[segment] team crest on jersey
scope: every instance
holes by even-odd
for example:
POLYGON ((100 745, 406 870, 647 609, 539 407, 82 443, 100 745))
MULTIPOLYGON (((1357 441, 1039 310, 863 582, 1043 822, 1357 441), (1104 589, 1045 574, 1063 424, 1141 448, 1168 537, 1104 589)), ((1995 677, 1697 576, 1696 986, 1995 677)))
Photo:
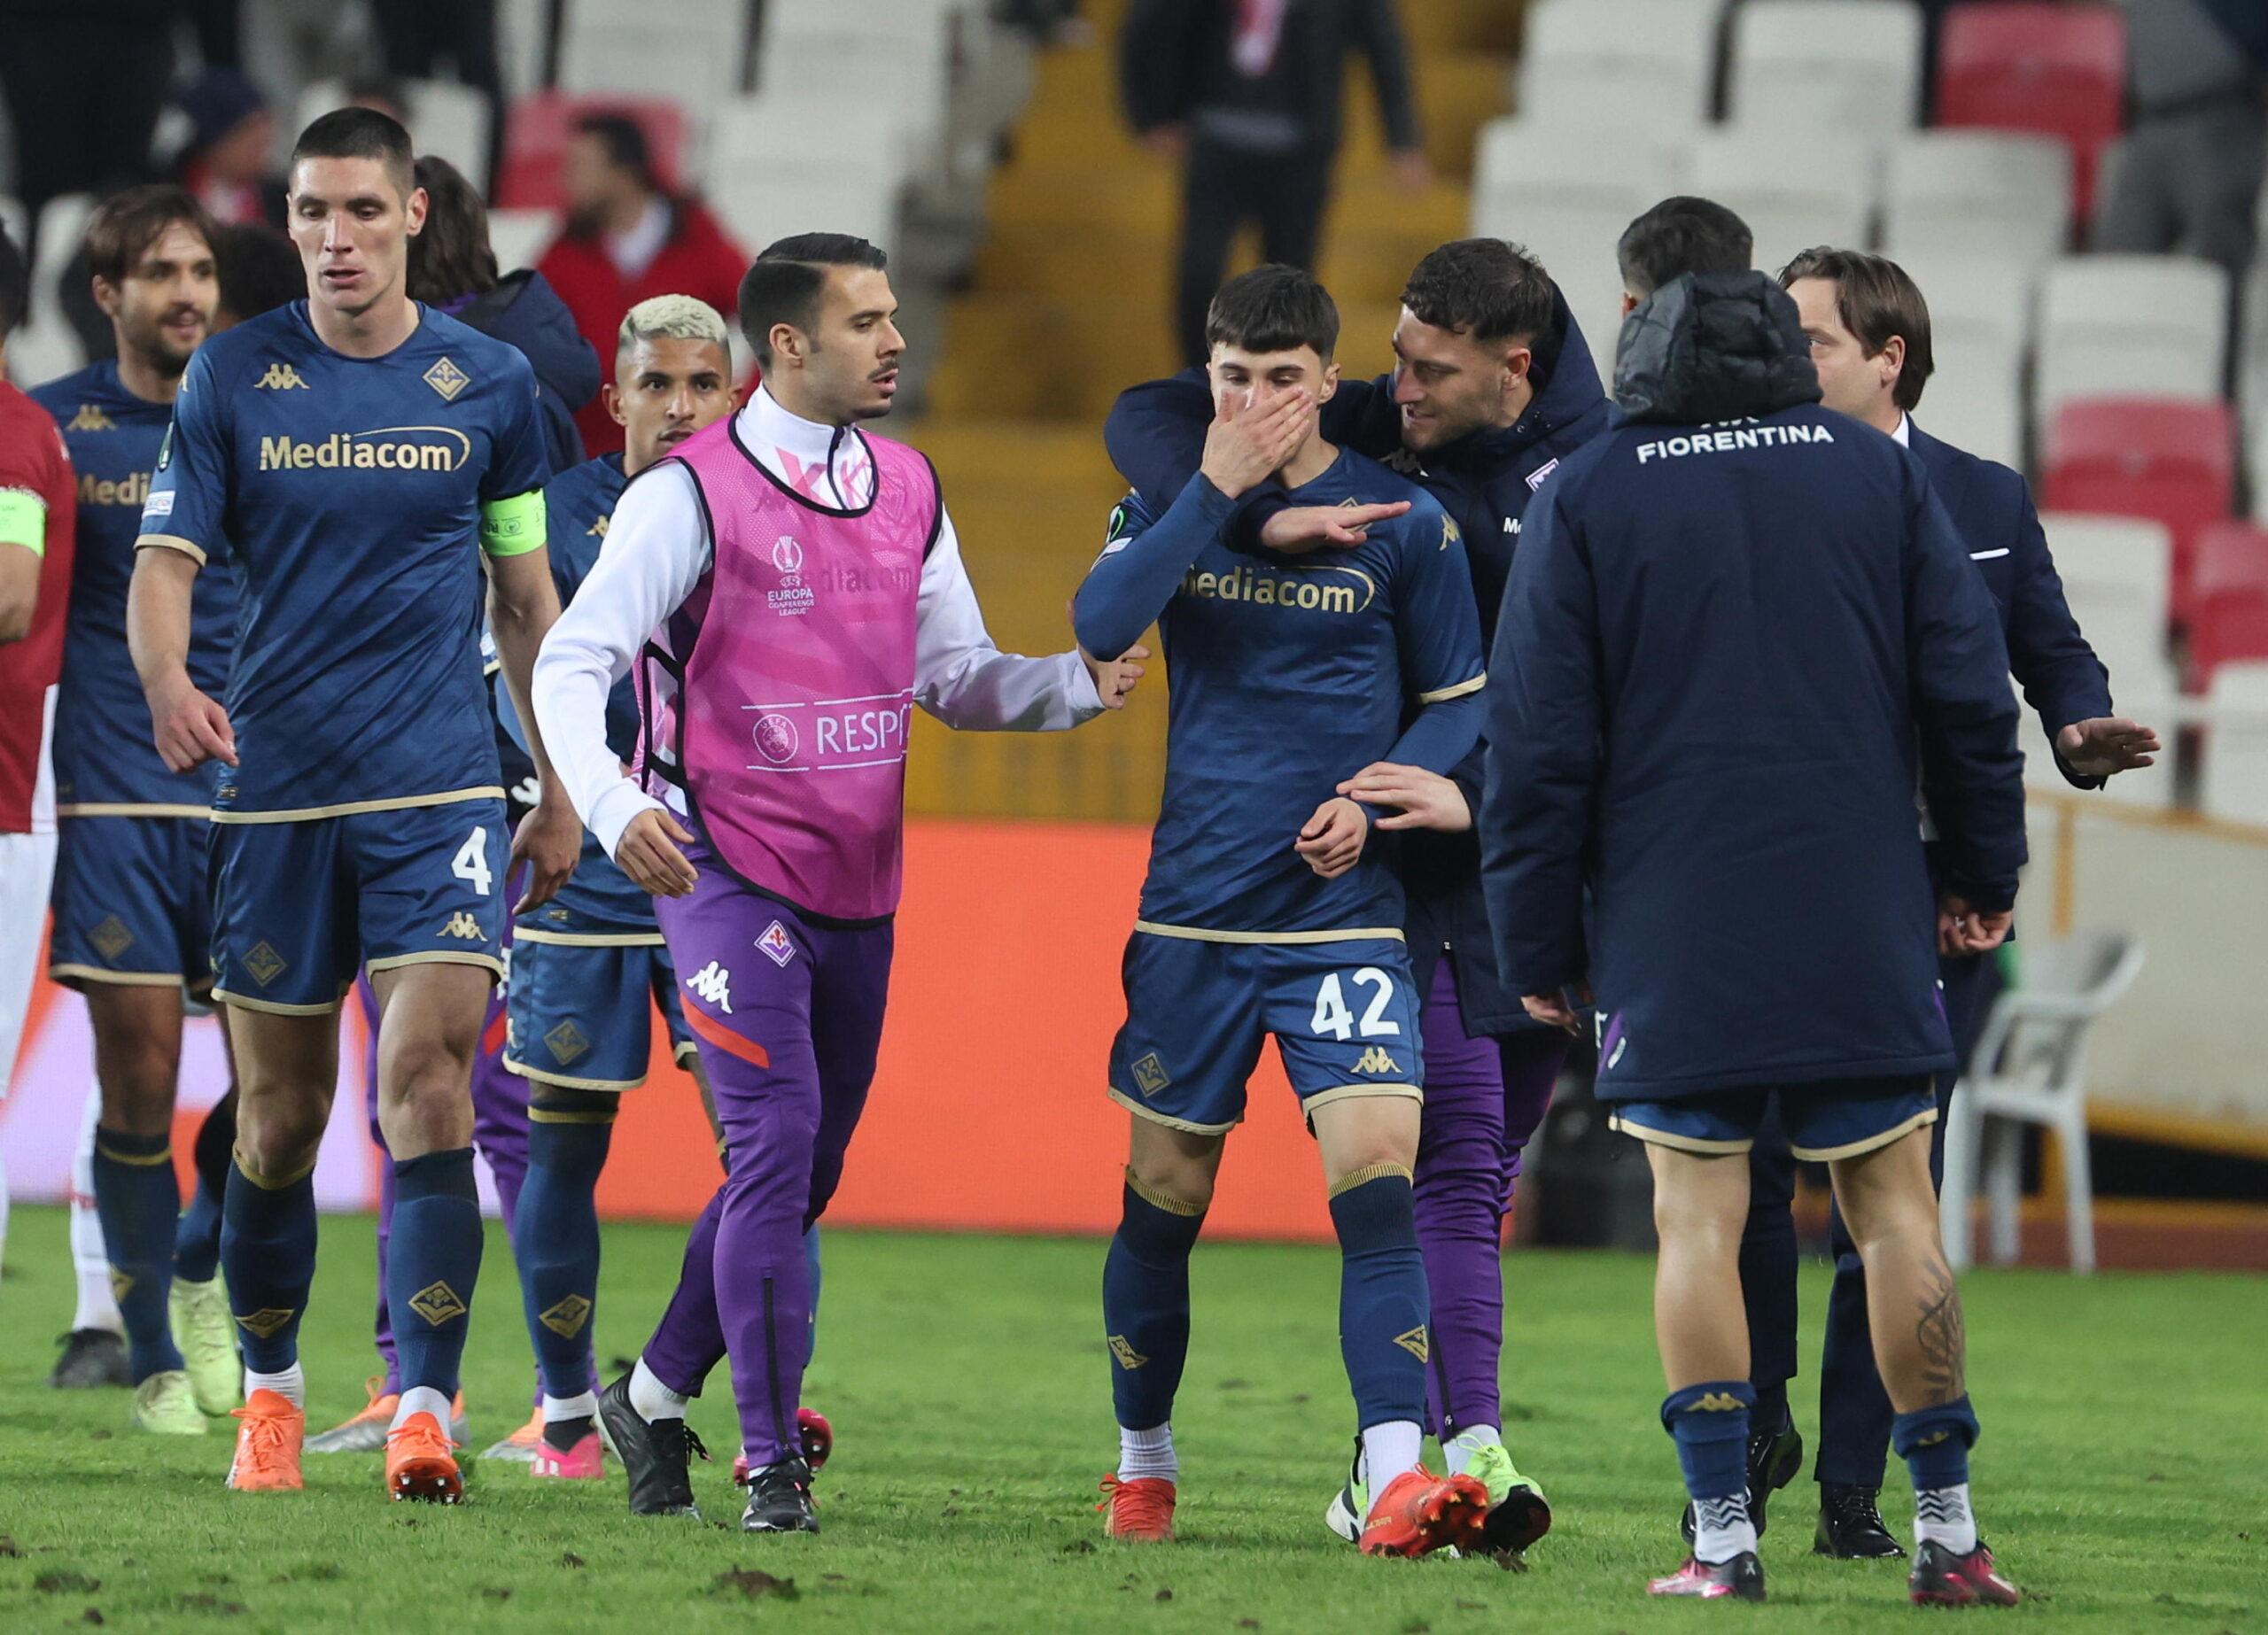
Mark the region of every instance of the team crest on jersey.
POLYGON ((1131 1065, 1137 1090, 1146 1098, 1153 1097, 1169 1085, 1171 1081, 1157 1053, 1152 1051, 1135 1060, 1131 1065))
POLYGON ((311 390, 292 365, 278 361, 271 361, 263 374, 253 384, 256 390, 281 391, 285 390, 311 390))
POLYGON ((794 957, 796 950, 791 938, 780 920, 774 919, 756 941, 756 946, 778 965, 784 968, 794 957))
POLYGON ((82 404, 66 427, 66 430, 80 432, 102 432, 116 430, 115 423, 97 406, 91 404, 82 404))
POLYGON ((447 401, 452 401, 470 383, 470 376, 445 354, 423 375, 424 382, 447 401))
POLYGON ((1555 458, 1526 478, 1526 484, 1534 492, 1539 491, 1543 482, 1557 468, 1560 461, 1555 458))

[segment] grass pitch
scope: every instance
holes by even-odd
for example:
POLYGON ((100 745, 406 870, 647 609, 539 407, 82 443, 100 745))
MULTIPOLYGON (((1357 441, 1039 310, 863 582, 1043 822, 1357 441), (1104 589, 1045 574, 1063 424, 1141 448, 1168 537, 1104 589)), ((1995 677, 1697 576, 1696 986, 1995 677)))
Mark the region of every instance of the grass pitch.
MULTIPOLYGON (((825 1533, 812 1539, 744 1539, 726 1469, 733 1445, 728 1383, 719 1376, 693 1418, 719 1462, 695 1473, 710 1524, 630 1518, 617 1484, 534 1484, 522 1468, 478 1463, 463 1509, 388 1505, 375 1456, 309 1457, 304 1495, 236 1496, 222 1490, 231 1422, 198 1442, 131 1433, 125 1392, 50 1392, 42 1383, 71 1298, 61 1212, 20 1210, 11 1236, 0 1352, 0 1628, 323 1630, 831 1628, 867 1631, 1435 1631, 1912 1627, 1898 1564, 1829 1563, 1811 1556, 1809 1471, 1782 1496, 1763 1547, 1773 1600, 1763 1608, 1648 1601, 1642 1580, 1678 1561, 1676 1462, 1654 1416, 1661 1389, 1649 1331, 1649 1261, 1619 1254, 1518 1253, 1509 1259, 1508 1436, 1523 1467, 1546 1484, 1558 1522, 1521 1574, 1480 1561, 1366 1561, 1324 1533, 1318 1518, 1342 1471, 1348 1415, 1334 1337, 1336 1257, 1325 1249, 1201 1247, 1194 1346, 1177 1423, 1184 1465, 1179 1544, 1151 1549, 1106 1544, 1090 1506, 1115 1453, 1097 1306, 1101 1245, 1081 1242, 831 1233, 818 1360, 806 1398, 835 1422, 839 1449, 819 1484, 825 1533)), ((1972 1380, 1987 1432, 1975 1465, 1984 1528, 2029 1604, 1976 1619, 2098 1629, 2255 1630, 2268 1622, 2268 1532, 2258 1462, 2268 1442, 2268 1284, 2255 1277, 1998 1275, 1968 1280, 1972 1380)), ((374 1285, 367 1220, 331 1217, 305 1343, 315 1428, 360 1405, 374 1285)), ((531 1368, 503 1236, 492 1229, 467 1375, 477 1448, 524 1417, 531 1368)), ((610 1227, 600 1334, 602 1361, 636 1347, 675 1275, 682 1235, 669 1228, 610 1227)), ((1893 1473, 1884 1508, 1902 1536, 1911 1517, 1902 1473, 1893 1473)), ((1823 1309, 1823 1274, 1806 1282, 1807 1321, 1823 1309)))

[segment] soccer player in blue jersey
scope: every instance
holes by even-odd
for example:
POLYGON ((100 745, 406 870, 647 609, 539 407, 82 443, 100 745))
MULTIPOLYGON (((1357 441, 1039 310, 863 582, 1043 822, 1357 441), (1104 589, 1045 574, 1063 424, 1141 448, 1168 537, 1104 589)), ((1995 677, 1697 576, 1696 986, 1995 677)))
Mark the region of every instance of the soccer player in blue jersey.
MULTIPOLYGON (((505 1067, 529 1081, 529 1170, 518 1202, 515 1242, 529 1332, 543 1377, 542 1431, 532 1453, 535 1477, 591 1478, 602 1474, 590 1358, 601 1245, 594 1194, 622 1093, 644 1082, 649 1054, 649 1020, 657 1002, 669 1026, 674 1057, 700 1081, 699 1057, 682 1018, 673 966, 656 919, 652 899, 588 835, 577 872, 553 901, 516 922, 505 1067)), ((596 564, 613 508, 629 480, 734 407, 728 328, 715 309, 689 296, 661 296, 633 306, 618 331, 614 381, 603 390, 609 412, 626 434, 624 452, 600 456, 555 476, 545 490, 551 570, 563 607, 596 564)), ((634 686, 627 678, 615 685, 606 709, 609 745, 625 765, 635 753, 640 725, 634 686)))
POLYGON ((306 1415, 296 1337, 313 1275, 316 1226, 311 1174, 337 1077, 337 1011, 358 965, 368 965, 380 1001, 380 1106, 399 1200, 388 1283, 405 1386, 387 1445, 384 1480, 392 1498, 456 1502, 462 1484, 447 1430, 483 1236, 472 1170, 469 1077, 490 985, 501 972, 501 882, 522 856, 532 864, 524 909, 548 900, 573 868, 581 832, 533 743, 543 794, 507 851, 500 774, 480 658, 480 562, 487 570, 489 617, 508 684, 523 702, 535 650, 558 608, 546 554, 541 485, 548 477, 532 373, 520 353, 411 300, 405 291, 407 244, 423 222, 407 132, 383 113, 345 108, 314 121, 295 145, 289 223, 309 276, 310 297, 215 337, 190 362, 145 511, 129 609, 129 638, 166 762, 178 771, 221 759, 212 841, 216 993, 229 1006, 241 1075, 236 1163, 225 1199, 221 1259, 245 1359, 247 1399, 229 1483, 238 1489, 297 1489, 306 1415), (198 686, 187 668, 191 585, 224 539, 242 573, 245 601, 225 708, 198 686))
MULTIPOLYGON (((97 303, 112 321, 118 355, 50 383, 30 394, 58 422, 78 476, 78 535, 53 742, 59 836, 49 975, 85 996, 95 1044, 101 1109, 91 1158, 92 1194, 128 1344, 137 1427, 167 1434, 198 1434, 237 1405, 237 1364, 224 1296, 209 1266, 201 1280, 173 1282, 180 1197, 169 1149, 183 1036, 183 992, 202 996, 212 986, 206 847, 217 765, 173 771, 153 748, 151 715, 128 656, 127 604, 139 522, 183 372, 213 322, 219 298, 214 226, 191 196, 173 186, 131 189, 107 200, 92 216, 84 239, 97 303), (169 1292, 192 1359, 186 1364, 169 1322, 169 1292)), ((198 688, 217 694, 227 681, 237 605, 236 571, 218 550, 196 585, 186 667, 198 688)))
POLYGON ((1170 663, 1168 771, 1148 874, 1123 966, 1129 1014, 1110 1053, 1110 1096, 1132 1113, 1122 1214, 1104 1268, 1104 1307, 1122 1457, 1106 1486, 1112 1537, 1169 1538, 1178 1469, 1169 1421, 1189 1340, 1188 1260, 1210 1200, 1226 1135, 1242 1117, 1246 1082, 1271 1033, 1318 1146, 1343 1258, 1340 1328, 1371 1502, 1358 1538, 1365 1554, 1415 1555, 1474 1539, 1487 1506, 1487 1488, 1471 1475, 1436 1478, 1420 1466, 1429 1306, 1410 1189, 1423 1092, 1417 1003, 1402 932, 1402 895, 1363 806, 1334 792, 1361 769, 1382 760, 1446 774, 1477 742, 1483 672, 1477 617, 1459 532, 1434 500, 1383 467, 1321 439, 1315 410, 1335 389, 1338 315, 1326 292, 1302 271, 1270 265, 1223 285, 1208 315, 1209 373, 1218 407, 1200 470, 1160 516, 1130 496, 1114 515, 1106 545, 1074 604, 1079 644, 1098 655, 1123 652, 1155 618, 1170 663), (1372 525, 1361 546, 1329 558, 1231 553, 1223 533, 1238 496, 1272 478, 1300 505, 1406 505, 1372 525))

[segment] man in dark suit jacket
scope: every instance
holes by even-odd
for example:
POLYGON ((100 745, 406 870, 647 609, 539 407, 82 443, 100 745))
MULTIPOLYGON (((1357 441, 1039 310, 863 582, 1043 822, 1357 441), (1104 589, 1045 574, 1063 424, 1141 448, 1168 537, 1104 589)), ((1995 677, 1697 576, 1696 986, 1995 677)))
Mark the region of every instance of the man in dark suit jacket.
MULTIPOLYGON (((1798 306, 1827 407, 1864 422, 1908 447, 1920 461, 1997 605, 2012 670, 2054 747, 2057 768, 2075 787, 2099 788, 2116 772, 2150 764, 2159 741, 2148 729, 2114 715, 2107 673, 2072 617, 2023 477, 1930 436, 1909 418, 1933 367, 1929 314, 1920 291, 1895 262, 1860 252, 1821 248, 1802 253, 1780 275, 1798 306)), ((1852 1559, 1903 1554, 1876 1508, 1893 1414, 1874 1366, 1860 1262, 1838 1212, 1829 1222, 1837 1268, 1821 1368, 1821 1515, 1814 1546, 1821 1553, 1852 1559)), ((1801 1444, 1785 1408, 1787 1383, 1796 1373, 1796 1241, 1790 1212, 1796 1164, 1784 1141, 1759 1140, 1751 1154, 1751 1206, 1741 1253, 1758 1401, 1751 1453, 1751 1506, 1760 1518, 1764 1495, 1791 1480, 1801 1463, 1801 1444)), ((1964 1066, 1999 981, 1996 957, 1965 953, 1941 938, 1940 977, 1947 1019, 1964 1066)), ((1931 1151, 1932 1180, 1942 1177, 1943 1116, 1931 1151)), ((1954 1075, 1938 1079, 1941 1116, 1954 1075)))

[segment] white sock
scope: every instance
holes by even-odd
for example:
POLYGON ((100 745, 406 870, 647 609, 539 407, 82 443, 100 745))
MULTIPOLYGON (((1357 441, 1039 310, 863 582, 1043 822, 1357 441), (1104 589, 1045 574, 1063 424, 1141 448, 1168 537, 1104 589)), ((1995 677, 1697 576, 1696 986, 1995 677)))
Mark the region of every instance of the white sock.
POLYGON ((1171 1482, 1177 1479, 1177 1460, 1169 1423, 1148 1430, 1120 1430, 1121 1456, 1116 1474, 1122 1482, 1154 1477, 1171 1482))
POLYGON ((1476 1453, 1483 1447, 1503 1445, 1499 1427, 1482 1425, 1467 1428, 1450 1440, 1442 1444, 1442 1453, 1447 1474, 1464 1474, 1476 1453))
POLYGON ((1423 1440, 1422 1427, 1414 1421, 1387 1422, 1365 1429, 1361 1434, 1365 1483, 1371 1502, 1374 1505, 1388 1485, 1419 1464, 1423 1440))
POLYGON ((112 1290, 110 1264, 95 1203, 92 1166, 96 1130, 100 1112, 99 1087, 91 1089, 83 1113, 78 1144, 74 1156, 70 1199, 70 1240, 75 1273, 76 1301, 71 1329, 105 1330, 123 1337, 124 1322, 112 1290))
POLYGON ((452 1404, 450 1397, 432 1387, 415 1387, 403 1390, 390 1428, 400 1428, 412 1414, 423 1412, 431 1414, 446 1433, 451 1425, 452 1404))
POLYGON ((546 1425, 569 1419, 594 1417, 599 1410, 595 1393, 586 1391, 573 1397, 563 1399, 546 1394, 541 1398, 541 1414, 546 1425))
POLYGON ((1969 1484, 1963 1483, 1952 1487, 1916 1491, 1916 1543, 1932 1540, 1962 1556, 1977 1549, 1977 1533, 1970 1504, 1969 1484))
POLYGON ((1698 1561, 1719 1565, 1743 1553, 1752 1553, 1757 1547, 1757 1534, 1748 1512, 1746 1494, 1743 1493, 1724 1498, 1697 1500, 1695 1504, 1697 1522, 1693 1554, 1698 1561))
POLYGON ((294 1362, 284 1370, 272 1374, 263 1374, 246 1368, 244 1378, 245 1399, 249 1401, 253 1391, 263 1389, 274 1391, 284 1397, 293 1406, 304 1408, 305 1401, 304 1373, 300 1364, 294 1362))
POLYGON ((628 1395, 632 1407, 641 1418, 649 1422, 667 1419, 683 1420, 690 1399, 663 1383, 652 1372, 641 1356, 636 1363, 630 1379, 628 1395))

